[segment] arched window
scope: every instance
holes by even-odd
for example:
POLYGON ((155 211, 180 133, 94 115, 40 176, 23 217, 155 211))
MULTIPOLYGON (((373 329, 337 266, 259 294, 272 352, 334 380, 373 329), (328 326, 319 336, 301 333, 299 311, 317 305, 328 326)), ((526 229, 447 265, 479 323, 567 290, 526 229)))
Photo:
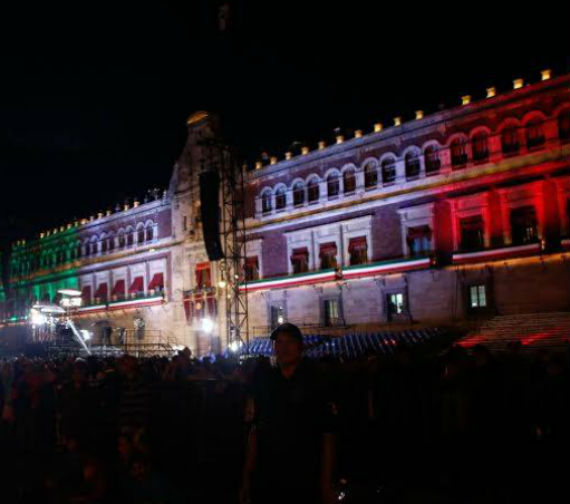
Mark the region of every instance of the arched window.
POLYGON ((503 154, 508 155, 512 155, 518 153, 519 150, 518 129, 516 125, 508 125, 502 132, 501 137, 501 141, 503 154))
POLYGON ((424 153, 424 158, 426 175, 432 175, 438 173, 440 169, 440 161, 438 149, 436 145, 430 145, 425 148, 424 153))
POLYGON ((340 184, 339 177, 337 173, 331 173, 327 178, 327 194, 328 198, 333 198, 338 196, 340 191, 340 184))
POLYGON ((148 224, 146 227, 146 241, 149 242, 153 240, 154 238, 154 225, 152 224, 148 224))
POLYGON ((301 181, 297 181, 293 187, 293 202, 294 206, 299 206, 303 204, 305 200, 305 189, 304 185, 301 181))
POLYGON ((343 190, 344 194, 350 194, 354 192, 356 187, 356 182, 355 171, 352 169, 346 169, 343 174, 343 190))
POLYGON ((120 249, 124 248, 126 244, 125 235, 124 231, 120 230, 118 236, 118 246, 120 249))
POLYGON ((558 134, 561 141, 570 141, 570 110, 566 109, 559 114, 558 119, 558 134))
POLYGON ((418 178, 420 173, 420 160, 418 155, 416 151, 411 151, 405 154, 405 165, 406 179, 411 180, 418 178))
POLYGON ((137 233, 137 242, 138 244, 142 244, 145 240, 145 230, 144 226, 140 225, 138 228, 137 233))
POLYGON ((385 185, 390 184, 395 182, 396 177, 396 173, 395 158, 391 157, 385 158, 382 162, 381 168, 382 176, 382 183, 385 185))
POLYGON ((319 182, 317 179, 313 178, 307 184, 308 203, 315 203, 319 201, 319 182))
POLYGON ((365 189, 368 189, 376 187, 378 182, 378 174, 376 166, 374 162, 370 162, 365 165, 364 171, 364 181, 365 189))
POLYGON ((286 205, 286 191, 284 187, 281 187, 276 190, 275 195, 275 202, 276 210, 281 210, 285 209, 286 205))
POLYGON ((106 253, 108 248, 108 242, 107 238, 103 236, 101 239, 101 251, 102 253, 106 253))
POLYGON ((111 234, 108 238, 108 249, 109 251, 113 251, 115 247, 115 237, 112 235, 111 234))
POLYGON ((262 213, 265 214, 270 213, 272 209, 272 199, 271 192, 268 190, 263 193, 261 197, 262 201, 262 213))
POLYGON ((539 148, 543 146, 545 142, 545 137, 544 135, 543 122, 538 118, 533 119, 526 124, 526 141, 528 150, 539 148))
POLYGON ((83 248, 82 247, 81 243, 77 243, 76 246, 76 257, 78 258, 82 257, 83 248))
POLYGON ((96 240, 93 240, 90 245, 90 251, 91 255, 96 255, 98 251, 97 250, 97 244, 96 240))
POLYGON ((450 146, 450 150, 452 167, 455 169, 463 167, 467 163, 468 155, 467 157, 466 143, 465 139, 461 137, 462 138, 457 138, 452 141, 450 146))
POLYGON ((488 135, 485 131, 480 131, 473 136, 472 141, 473 157, 473 161, 477 163, 485 162, 489 158, 488 135))
POLYGON ((134 243, 134 233, 132 228, 128 228, 126 233, 127 245, 127 246, 131 247, 134 243))

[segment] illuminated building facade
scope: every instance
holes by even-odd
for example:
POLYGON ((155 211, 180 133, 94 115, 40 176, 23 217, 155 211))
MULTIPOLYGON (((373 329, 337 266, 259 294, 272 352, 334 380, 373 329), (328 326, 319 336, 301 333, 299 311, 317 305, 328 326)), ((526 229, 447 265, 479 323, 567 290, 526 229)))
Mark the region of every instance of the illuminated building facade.
POLYGON ((390 323, 449 323, 500 314, 570 310, 569 238, 570 164, 570 100, 568 76, 552 78, 546 73, 540 83, 525 86, 517 79, 512 90, 501 95, 487 89, 487 97, 476 101, 464 96, 460 106, 426 116, 419 110, 411 121, 395 118, 393 127, 383 128, 379 123, 369 135, 356 130, 353 138, 338 136, 334 145, 287 155, 283 161, 258 166, 249 179, 248 253, 245 263, 249 301, 249 319, 253 334, 262 334, 285 318, 306 327, 347 326, 352 330, 390 323))
POLYGON ((72 288, 81 291, 82 305, 73 315, 79 328, 93 332, 93 344, 114 344, 123 343, 144 346, 168 345, 172 347, 188 346, 201 354, 218 350, 225 341, 219 330, 224 318, 218 316, 218 297, 222 297, 215 286, 217 275, 216 265, 208 262, 201 231, 199 190, 197 181, 199 161, 203 156, 198 141, 214 134, 215 121, 204 113, 195 113, 188 121, 188 139, 179 160, 175 165, 168 190, 155 193, 142 202, 137 201, 43 233, 36 240, 13 243, 8 263, 8 279, 0 293, 2 304, 2 326, 0 334, 14 333, 22 338, 28 328, 29 309, 36 302, 59 303, 59 289, 72 288), (190 321, 189 308, 194 308, 195 316, 190 321), (203 325, 203 319, 214 322, 203 325))
MULTIPOLYGON (((442 324, 501 314, 570 311, 570 77, 543 75, 543 80, 529 86, 516 80, 512 90, 501 94, 489 87, 486 98, 476 100, 464 95, 457 107, 428 115, 419 110, 411 121, 396 117, 391 127, 375 124, 372 132, 337 137, 334 144, 287 154, 282 161, 270 157, 246 175, 246 249, 241 287, 248 297, 250 336, 267 335, 268 330, 285 319, 307 328, 355 331, 390 324, 442 324)), ((217 263, 209 263, 203 243, 198 176, 205 153, 199 141, 217 135, 214 117, 198 112, 188 120, 189 137, 174 171, 168 190, 152 199, 53 230, 32 241, 14 243, 9 263, 9 282, 1 291, 3 331, 23 326, 28 309, 35 300, 57 301, 57 290, 68 286, 81 290, 84 303, 77 315, 78 324, 93 331, 96 342, 126 334, 150 342, 187 345, 200 354, 224 348, 230 340, 224 333, 225 293, 217 263)))

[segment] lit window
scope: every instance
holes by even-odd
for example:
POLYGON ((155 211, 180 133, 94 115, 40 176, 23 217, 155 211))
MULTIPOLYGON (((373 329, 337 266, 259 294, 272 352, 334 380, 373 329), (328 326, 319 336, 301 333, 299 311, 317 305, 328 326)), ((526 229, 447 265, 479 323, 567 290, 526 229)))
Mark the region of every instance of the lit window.
POLYGON ((424 226, 412 227, 408 228, 407 234, 406 238, 410 257, 418 257, 428 255, 432 248, 431 243, 431 229, 426 225, 424 226))
POLYGON ((270 310, 271 328, 273 329, 282 324, 286 321, 286 315, 285 310, 283 305, 280 304, 276 305, 271 305, 270 310))
POLYGON ((342 320, 340 314, 340 308, 338 299, 329 299, 324 301, 323 305, 324 313, 324 325, 328 327, 341 324, 342 320))
POLYGON ((470 301, 470 307, 473 309, 479 308, 483 308, 487 307, 487 302, 486 289, 485 285, 474 285, 469 287, 470 301))
POLYGON ((405 313, 404 297, 403 293, 399 292, 400 293, 391 293, 387 295, 387 310, 388 320, 392 320, 392 319, 401 315, 405 313))

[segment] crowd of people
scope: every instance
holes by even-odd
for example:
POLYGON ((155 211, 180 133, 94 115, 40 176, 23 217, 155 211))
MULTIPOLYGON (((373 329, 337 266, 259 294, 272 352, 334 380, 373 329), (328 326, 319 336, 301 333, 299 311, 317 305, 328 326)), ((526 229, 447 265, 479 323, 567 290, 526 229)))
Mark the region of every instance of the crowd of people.
MULTIPOLYGON (((2 503, 115 503, 248 502, 252 495, 243 493, 252 429, 266 435, 265 444, 277 437, 279 463, 257 468, 266 480, 301 490, 295 479, 310 468, 300 443, 311 442, 304 429, 320 411, 305 406, 314 394, 298 400, 299 412, 289 412, 290 403, 273 399, 282 392, 293 397, 317 379, 325 411, 318 423, 334 441, 330 499, 347 502, 516 502, 528 499, 550 502, 545 495, 565 489, 570 449, 570 384, 567 352, 523 352, 519 345, 511 345, 504 352, 492 353, 482 345, 468 350, 454 345, 437 354, 401 347, 393 357, 370 354, 350 361, 330 358, 305 362, 296 388, 288 387, 288 377, 276 379, 274 363, 264 357, 225 357, 194 359, 187 348, 173 357, 10 358, 2 360, 0 387, 0 436, 2 503), (289 474, 291 464, 298 470, 289 474)), ((272 483, 265 488, 265 502, 271 502, 272 483)))

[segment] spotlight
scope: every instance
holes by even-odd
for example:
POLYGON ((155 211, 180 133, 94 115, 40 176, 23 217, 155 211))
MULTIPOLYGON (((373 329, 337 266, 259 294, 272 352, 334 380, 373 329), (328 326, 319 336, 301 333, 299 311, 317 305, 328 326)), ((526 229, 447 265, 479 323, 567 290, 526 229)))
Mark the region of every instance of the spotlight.
POLYGON ((210 333, 213 331, 214 327, 214 323, 211 319, 207 318, 203 318, 201 323, 201 327, 204 332, 210 333))
POLYGON ((238 340, 233 340, 235 341, 230 342, 229 347, 230 350, 235 353, 236 352, 239 350, 242 345, 242 342, 238 340))

